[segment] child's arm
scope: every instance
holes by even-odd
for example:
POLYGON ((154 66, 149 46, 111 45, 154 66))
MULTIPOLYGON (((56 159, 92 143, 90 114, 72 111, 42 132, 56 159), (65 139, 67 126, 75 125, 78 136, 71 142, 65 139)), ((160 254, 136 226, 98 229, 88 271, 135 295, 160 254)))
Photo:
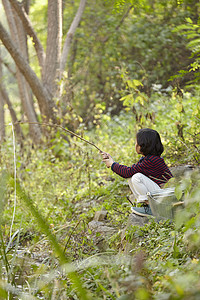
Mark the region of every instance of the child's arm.
POLYGON ((101 154, 103 158, 103 160, 102 161, 106 164, 107 168, 110 168, 114 162, 113 158, 110 156, 111 155, 105 152, 101 152, 101 154))

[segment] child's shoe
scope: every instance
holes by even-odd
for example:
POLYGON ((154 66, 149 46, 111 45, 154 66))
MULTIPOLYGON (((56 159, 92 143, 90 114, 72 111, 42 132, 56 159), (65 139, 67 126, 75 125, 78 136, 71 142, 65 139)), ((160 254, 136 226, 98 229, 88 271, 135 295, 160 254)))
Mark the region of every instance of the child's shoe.
POLYGON ((153 217, 150 206, 148 205, 146 205, 142 207, 131 207, 131 209, 132 213, 133 213, 140 216, 149 216, 153 217))

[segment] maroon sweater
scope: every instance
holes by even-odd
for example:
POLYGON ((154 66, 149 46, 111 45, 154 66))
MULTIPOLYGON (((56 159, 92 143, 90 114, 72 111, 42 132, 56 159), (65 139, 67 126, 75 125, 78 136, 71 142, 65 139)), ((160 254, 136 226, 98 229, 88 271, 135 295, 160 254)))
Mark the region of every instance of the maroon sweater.
POLYGON ((148 177, 160 186, 168 181, 173 176, 166 164, 165 165, 164 159, 159 156, 152 155, 148 155, 146 156, 141 158, 138 162, 139 163, 134 164, 130 167, 124 166, 126 165, 121 165, 118 163, 114 162, 111 167, 112 171, 124 178, 129 178, 133 176, 133 175, 137 173, 141 173, 146 176, 148 177))

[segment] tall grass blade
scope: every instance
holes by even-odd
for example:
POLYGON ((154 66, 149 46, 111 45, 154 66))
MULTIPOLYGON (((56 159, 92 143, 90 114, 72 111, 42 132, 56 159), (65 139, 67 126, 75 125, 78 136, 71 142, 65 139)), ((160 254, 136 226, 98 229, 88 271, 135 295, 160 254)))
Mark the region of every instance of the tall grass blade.
POLYGON ((20 230, 16 230, 12 236, 11 237, 6 247, 6 254, 8 252, 13 242, 16 237, 17 235, 18 237, 18 233, 19 235, 20 230))
MULTIPOLYGON (((20 229, 18 231, 17 235, 17 239, 15 247, 15 251, 12 257, 12 259, 9 272, 9 276, 12 276, 13 272, 14 265, 16 260, 18 247, 19 245, 20 237, 21 227, 21 223, 20 225, 20 229)), ((22 223, 22 220, 21 221, 22 223)))
MULTIPOLYGON (((23 202, 34 217, 40 229, 47 237, 53 248, 55 253, 58 257, 60 261, 61 266, 62 265, 68 262, 65 256, 62 248, 57 240, 56 236, 51 232, 49 224, 45 221, 38 209, 35 206, 32 199, 27 195, 25 191, 21 186, 18 180, 16 183, 16 189, 17 195, 23 202)), ((78 274, 74 272, 72 272, 68 274, 68 276, 71 281, 73 286, 78 294, 80 299, 86 300, 90 299, 90 297, 88 293, 83 287, 78 274)), ((11 177, 9 182, 12 187, 15 187, 15 182, 13 178, 12 179, 11 177)))
MULTIPOLYGON (((8 276, 9 272, 10 266, 7 258, 6 249, 4 242, 3 236, 1 228, 1 225, 0 228, 0 233, 1 249, 1 253, 2 259, 4 263, 4 265, 8 276)), ((8 281, 9 283, 9 279, 8 277, 8 281)))

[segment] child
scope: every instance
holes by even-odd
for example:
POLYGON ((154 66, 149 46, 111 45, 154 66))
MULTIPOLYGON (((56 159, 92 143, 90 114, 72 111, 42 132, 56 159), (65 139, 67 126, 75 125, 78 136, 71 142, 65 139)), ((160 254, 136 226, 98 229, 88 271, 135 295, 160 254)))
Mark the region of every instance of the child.
POLYGON ((142 155, 142 158, 135 164, 130 167, 117 163, 113 159, 108 153, 104 152, 101 153, 103 158, 103 160, 108 168, 111 167, 112 171, 124 178, 129 178, 128 182, 131 190, 138 203, 143 203, 145 207, 132 207, 132 211, 136 214, 143 216, 152 215, 151 210, 148 203, 147 193, 159 189, 173 176, 165 163, 163 158, 160 157, 164 150, 160 137, 159 133, 152 129, 146 128, 139 130, 136 136, 136 141, 135 148, 137 153, 142 155))

